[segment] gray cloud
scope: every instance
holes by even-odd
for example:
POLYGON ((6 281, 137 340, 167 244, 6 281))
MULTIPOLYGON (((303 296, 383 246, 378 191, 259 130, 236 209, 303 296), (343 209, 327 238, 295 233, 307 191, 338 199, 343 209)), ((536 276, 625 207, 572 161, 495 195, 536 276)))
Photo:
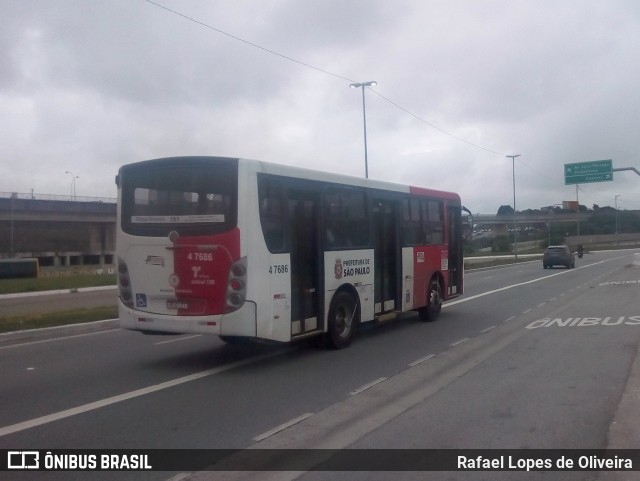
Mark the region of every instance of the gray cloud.
MULTIPOLYGON (((77 195, 115 196, 114 176, 121 164, 153 157, 200 154, 241 156, 355 175, 363 175, 362 115, 361 92, 348 88, 349 82, 273 55, 143 1, 27 0, 5 3, 0 24, 0 107, 2 111, 3 152, 0 162, 0 191, 68 194, 71 170, 78 176, 77 195)), ((575 187, 563 186, 563 163, 613 158, 615 167, 639 166, 635 138, 640 109, 637 91, 640 69, 635 59, 640 29, 640 5, 631 1, 596 2, 462 1, 343 1, 301 2, 293 0, 196 2, 185 0, 161 0, 162 4, 208 25, 316 67, 355 80, 378 80, 376 91, 425 120, 473 144, 501 154, 521 153, 515 164, 519 208, 535 208, 575 198, 575 187)), ((370 92, 366 92, 370 177, 457 191, 473 212, 491 212, 512 201, 511 160, 457 140, 434 129, 370 92)), ((581 203, 611 205, 616 194, 623 208, 640 209, 637 175, 620 172, 613 183, 580 186, 581 203)))

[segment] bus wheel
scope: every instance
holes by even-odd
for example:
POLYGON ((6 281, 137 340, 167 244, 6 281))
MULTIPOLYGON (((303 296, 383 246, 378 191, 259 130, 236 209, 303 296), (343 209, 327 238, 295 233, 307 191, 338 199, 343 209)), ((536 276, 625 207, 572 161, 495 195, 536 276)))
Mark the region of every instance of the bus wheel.
POLYGON ((419 309, 418 312, 421 320, 429 322, 435 321, 438 317, 440 313, 443 301, 442 294, 442 289, 438 280, 435 277, 430 283, 428 293, 428 305, 419 309))
POLYGON ((347 347, 351 341, 358 322, 359 313, 357 311, 357 304, 352 296, 346 292, 339 292, 333 299, 329 310, 328 325, 328 330, 326 336, 326 345, 331 348, 340 349, 347 347))

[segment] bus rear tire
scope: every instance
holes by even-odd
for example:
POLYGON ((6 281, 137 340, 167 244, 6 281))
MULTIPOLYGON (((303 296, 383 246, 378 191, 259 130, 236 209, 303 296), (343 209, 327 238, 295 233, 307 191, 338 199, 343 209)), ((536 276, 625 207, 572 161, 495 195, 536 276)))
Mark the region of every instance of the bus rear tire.
POLYGON ((441 311, 443 299, 442 296, 442 289, 440 283, 437 278, 433 278, 430 283, 427 294, 428 302, 427 306, 420 308, 418 311, 419 316, 422 321, 429 322, 436 321, 441 311))
POLYGON ((335 295, 330 305, 328 320, 328 328, 325 337, 325 345, 330 348, 335 349, 342 349, 349 346, 359 321, 358 305, 353 296, 345 291, 342 291, 335 295))

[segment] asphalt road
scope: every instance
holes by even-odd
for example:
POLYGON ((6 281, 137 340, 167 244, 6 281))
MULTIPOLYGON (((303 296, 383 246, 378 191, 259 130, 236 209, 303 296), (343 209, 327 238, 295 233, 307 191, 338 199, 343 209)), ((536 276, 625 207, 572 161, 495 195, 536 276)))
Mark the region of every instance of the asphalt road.
MULTIPOLYGON (((467 273, 465 296, 446 305, 437 323, 423 323, 411 315, 385 325, 363 329, 349 349, 329 352, 302 345, 285 347, 261 345, 227 346, 216 338, 200 336, 149 336, 117 329, 68 335, 58 330, 54 337, 0 346, 0 449, 71 448, 169 448, 320 447, 343 448, 607 448, 611 425, 625 391, 640 339, 640 268, 632 268, 633 250, 587 255, 571 270, 542 270, 541 261, 467 273)), ((90 479, 168 479, 179 473, 92 473, 90 479)), ((447 473, 446 479, 516 479, 518 473, 447 473)), ((87 479, 89 473, 38 473, 37 479, 87 479)), ((302 479, 345 479, 344 473, 307 473, 302 479)), ((348 479, 388 479, 389 473, 349 473, 348 479)), ((522 479, 559 479, 555 473, 527 473, 522 479)), ((596 479, 586 473, 563 473, 562 479, 596 479)), ((394 479, 426 479, 413 473, 394 473, 394 479)), ((219 479, 219 473, 199 473, 193 479, 219 479)), ((294 479, 279 472, 272 479, 294 479)))

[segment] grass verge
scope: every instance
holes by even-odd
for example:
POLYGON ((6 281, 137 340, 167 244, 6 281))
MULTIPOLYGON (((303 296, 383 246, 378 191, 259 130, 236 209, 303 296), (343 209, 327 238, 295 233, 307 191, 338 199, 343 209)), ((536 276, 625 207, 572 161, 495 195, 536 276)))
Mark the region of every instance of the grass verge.
POLYGON ((0 279, 0 294, 9 294, 52 290, 75 289, 89 287, 116 286, 116 274, 108 274, 106 275, 76 275, 60 277, 50 277, 15 279, 0 279))
POLYGON ((76 324, 101 320, 118 318, 118 312, 117 306, 103 306, 99 307, 78 309, 48 313, 16 316, 4 318, 0 316, 0 332, 9 332, 72 324, 76 324))

